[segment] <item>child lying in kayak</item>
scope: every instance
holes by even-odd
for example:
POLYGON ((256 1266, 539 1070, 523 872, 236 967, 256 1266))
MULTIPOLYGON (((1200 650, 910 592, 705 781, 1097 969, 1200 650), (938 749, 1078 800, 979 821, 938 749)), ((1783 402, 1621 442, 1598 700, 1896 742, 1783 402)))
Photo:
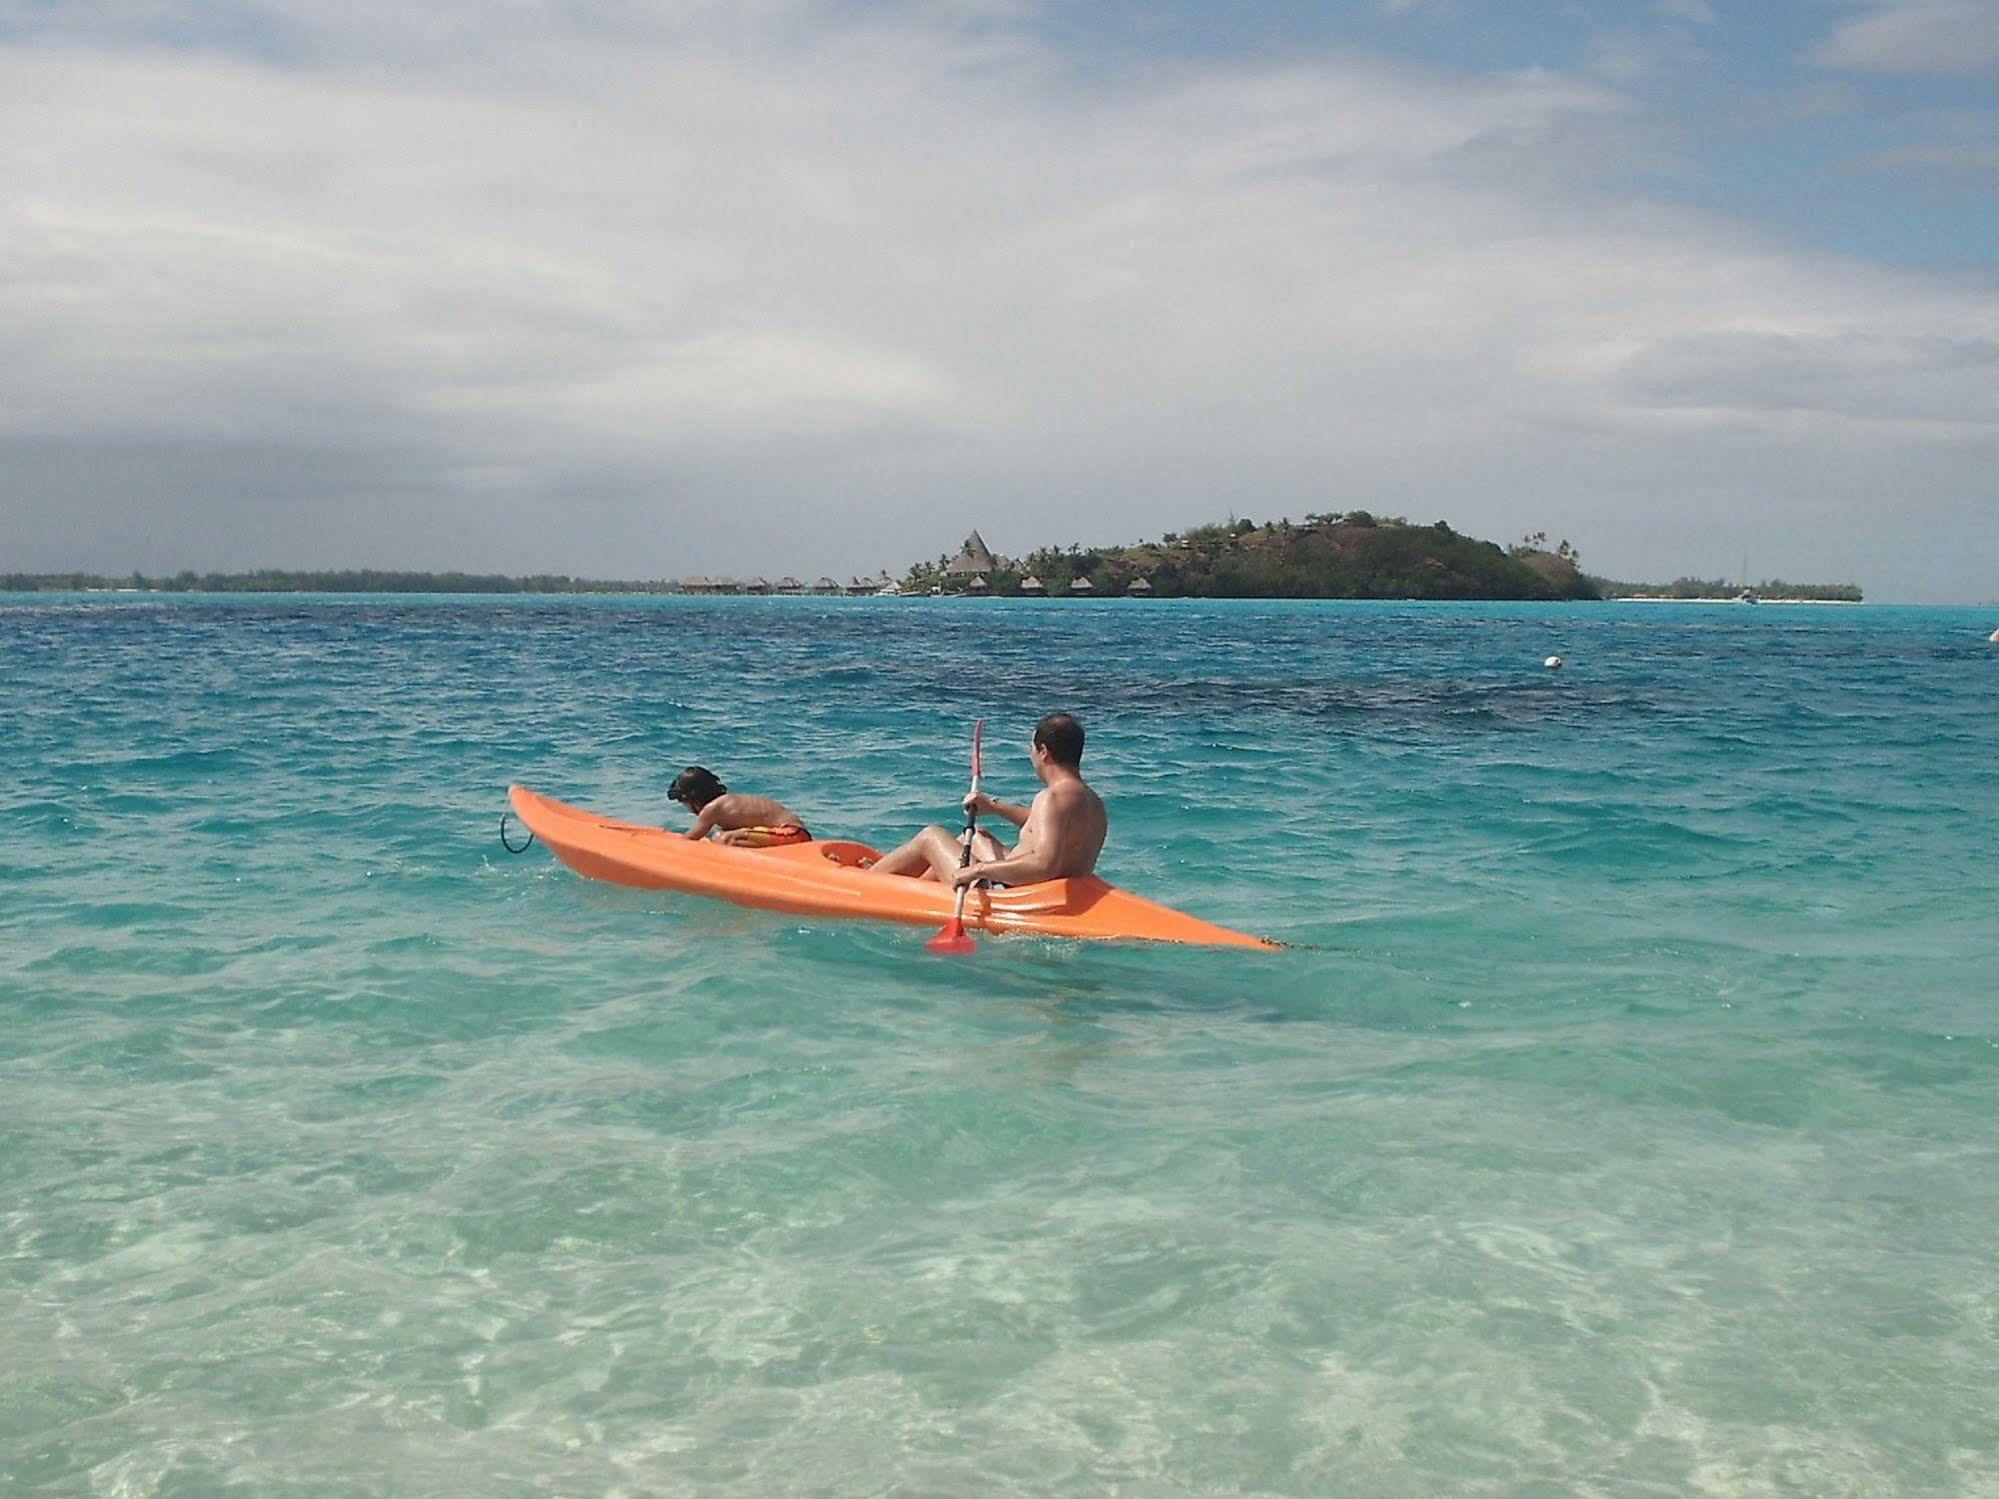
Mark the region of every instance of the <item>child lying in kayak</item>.
POLYGON ((764 848, 810 841, 811 835, 799 818, 781 803, 769 797, 731 792, 705 767, 690 766, 677 776, 668 793, 671 799, 688 807, 697 817, 686 837, 699 841, 715 833, 717 842, 752 848, 764 848))

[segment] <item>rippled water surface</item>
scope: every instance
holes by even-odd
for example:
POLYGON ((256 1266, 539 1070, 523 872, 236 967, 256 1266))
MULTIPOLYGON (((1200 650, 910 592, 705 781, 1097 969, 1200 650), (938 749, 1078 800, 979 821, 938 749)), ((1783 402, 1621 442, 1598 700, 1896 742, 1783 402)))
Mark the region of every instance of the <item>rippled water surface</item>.
POLYGON ((0 616, 0 1489, 62 1494, 1097 1493, 1756 1495, 1999 1494, 1999 778, 1999 654, 1978 611, 1700 607, 580 600, 11 598, 0 616), (1295 945, 1275 956, 987 940, 971 960, 926 958, 920 932, 793 919, 590 883, 494 837, 508 781, 641 821, 671 818, 663 788, 691 760, 786 799, 819 830, 885 842, 954 810, 971 718, 987 717, 992 789, 1025 794, 1027 729, 1050 707, 1079 711, 1115 825, 1105 873, 1144 894, 1295 945))

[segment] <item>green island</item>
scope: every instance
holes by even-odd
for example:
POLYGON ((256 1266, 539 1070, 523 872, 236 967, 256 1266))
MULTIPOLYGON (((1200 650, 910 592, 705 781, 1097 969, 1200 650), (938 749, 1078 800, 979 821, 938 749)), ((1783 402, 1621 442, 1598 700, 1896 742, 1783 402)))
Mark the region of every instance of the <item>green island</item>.
POLYGON ((1130 546, 1043 548, 1016 560, 994 554, 975 530, 957 554, 911 567, 898 587, 903 593, 1017 597, 1103 596, 1456 600, 1598 600, 1619 598, 1860 603, 1862 590, 1854 584, 1792 584, 1776 581, 1749 586, 1683 577, 1670 584, 1625 583, 1585 574, 1578 551, 1566 539, 1550 545, 1546 532, 1534 532, 1510 547, 1460 534, 1443 520, 1426 525, 1358 510, 1261 523, 1236 518, 1130 546))
POLYGON ((555 574, 512 575, 372 569, 248 571, 109 576, 78 572, 0 574, 0 592, 329 593, 368 594, 873 594, 1045 597, 1273 598, 1548 601, 1613 599, 1861 602, 1861 589, 1853 584, 1734 583, 1685 577, 1668 584, 1626 583, 1585 574, 1575 547, 1537 532, 1508 547, 1460 534, 1444 521, 1425 525, 1357 510, 1259 523, 1235 518, 1127 546, 1044 547, 1016 560, 994 554, 975 530, 957 554, 912 566, 898 582, 885 574, 845 582, 717 578, 606 580, 555 574))
POLYGON ((1131 546, 1042 548, 1018 560, 995 556, 975 531, 955 558, 945 557, 909 569, 902 591, 1053 597, 1127 595, 1161 597, 1483 600, 1597 599, 1601 594, 1580 569, 1578 555, 1566 540, 1549 549, 1543 533, 1510 548, 1463 535, 1441 521, 1426 526, 1357 510, 1260 523, 1243 518, 1207 525, 1131 546))

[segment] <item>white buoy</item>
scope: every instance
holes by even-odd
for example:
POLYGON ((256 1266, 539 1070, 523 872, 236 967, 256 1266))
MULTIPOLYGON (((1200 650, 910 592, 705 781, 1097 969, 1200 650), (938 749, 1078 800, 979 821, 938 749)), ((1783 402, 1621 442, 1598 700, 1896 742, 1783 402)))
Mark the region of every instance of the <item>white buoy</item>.
POLYGON ((1564 664, 1563 658, 1558 655, 1550 655, 1544 662, 1545 667, 1550 670, 1560 670, 1564 664))

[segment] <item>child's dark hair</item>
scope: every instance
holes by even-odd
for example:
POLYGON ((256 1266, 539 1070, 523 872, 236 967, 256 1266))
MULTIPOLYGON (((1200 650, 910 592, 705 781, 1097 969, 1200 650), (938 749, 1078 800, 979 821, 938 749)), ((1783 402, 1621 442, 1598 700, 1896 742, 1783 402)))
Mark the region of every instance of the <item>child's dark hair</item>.
POLYGON ((1085 739, 1083 727, 1077 719, 1067 713, 1054 713, 1046 716, 1037 723, 1033 736, 1033 743, 1046 749, 1054 763, 1073 769, 1079 766, 1083 751, 1085 739))
POLYGON ((702 766, 689 766, 675 778, 669 791, 670 798, 698 812, 709 803, 726 793, 727 788, 712 772, 702 766))

